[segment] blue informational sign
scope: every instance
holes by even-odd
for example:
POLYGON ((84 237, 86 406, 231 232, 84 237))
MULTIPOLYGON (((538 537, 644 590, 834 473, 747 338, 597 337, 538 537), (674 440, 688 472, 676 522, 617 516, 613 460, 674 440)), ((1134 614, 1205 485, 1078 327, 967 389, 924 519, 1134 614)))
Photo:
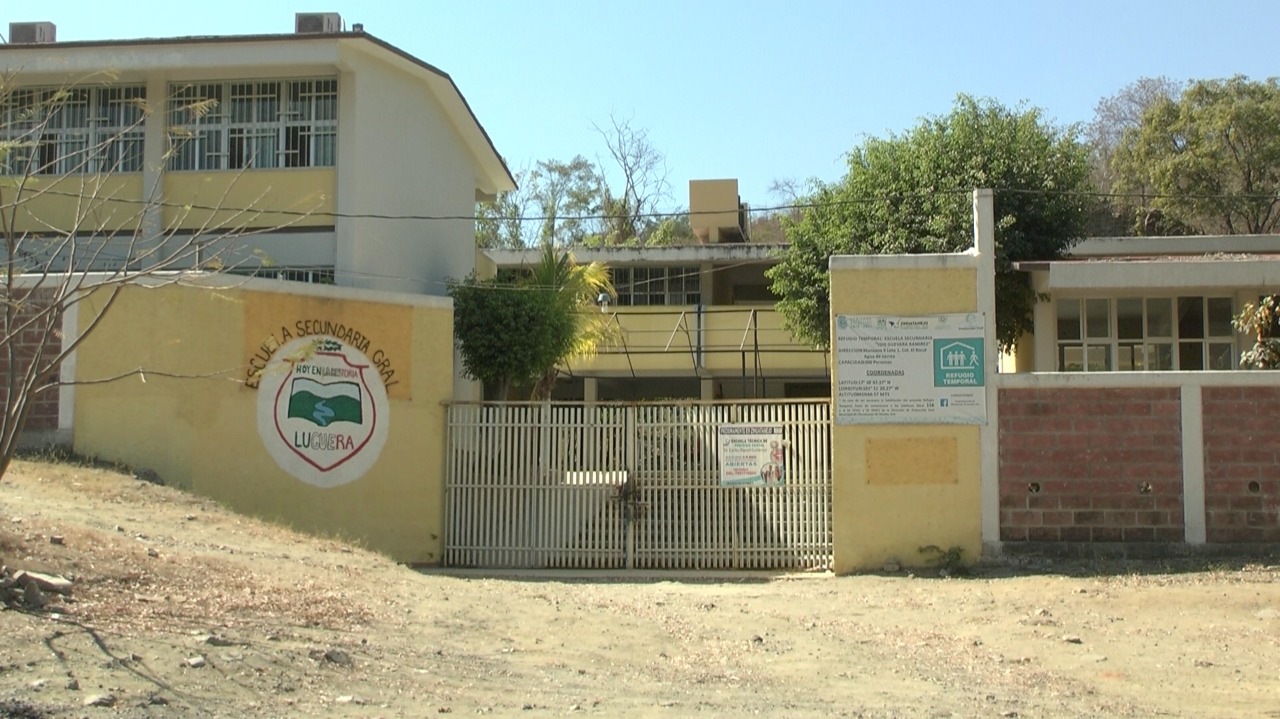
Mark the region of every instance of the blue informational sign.
POLYGON ((835 325, 836 372, 835 377, 836 420, 837 424, 986 424, 986 374, 989 365, 985 350, 985 316, 979 313, 924 316, 889 316, 837 315, 835 325))

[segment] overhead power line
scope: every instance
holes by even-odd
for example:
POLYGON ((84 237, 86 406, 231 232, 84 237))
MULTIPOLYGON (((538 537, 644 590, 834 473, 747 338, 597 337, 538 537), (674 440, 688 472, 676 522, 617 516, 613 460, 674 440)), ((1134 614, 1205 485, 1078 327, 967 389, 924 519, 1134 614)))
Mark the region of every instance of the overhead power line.
MULTIPOLYGON (((337 219, 363 219, 397 221, 460 221, 473 222, 483 220, 527 222, 546 222, 601 221, 626 218, 645 219, 663 219, 732 213, 738 210, 719 210, 651 212, 622 215, 617 214, 492 216, 452 214, 437 215, 340 212, 336 211, 280 209, 253 206, 239 207, 117 197, 94 198, 100 203, 131 204, 188 211, 260 214, 287 217, 325 217, 337 219)), ((971 194, 973 189, 950 189, 916 193, 891 193, 817 202, 801 202, 761 207, 748 207, 745 211, 751 215, 888 202, 933 199, 940 197, 971 194)), ((995 194, 1035 194, 1051 196, 1146 200, 1169 199, 1228 199, 1258 201, 1280 201, 1280 195, 1272 194, 1237 195, 1225 194, 1189 194, 1121 193, 1094 191, 1067 191, 1015 188, 993 188, 995 194)), ((41 188, 40 194, 79 198, 79 193, 41 188)), ((11 210, 24 201, 18 199, 0 204, 0 210, 11 210)))

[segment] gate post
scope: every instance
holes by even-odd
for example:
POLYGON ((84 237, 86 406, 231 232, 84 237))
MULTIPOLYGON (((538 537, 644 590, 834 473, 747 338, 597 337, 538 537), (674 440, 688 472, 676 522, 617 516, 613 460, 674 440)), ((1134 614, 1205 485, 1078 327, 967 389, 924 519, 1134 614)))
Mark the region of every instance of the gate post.
POLYGON ((889 558, 907 566, 928 564, 934 554, 922 548, 933 546, 943 553, 959 549, 961 561, 972 562, 982 554, 984 531, 991 532, 990 505, 994 483, 996 414, 994 371, 998 358, 995 337, 993 191, 974 191, 975 247, 964 253, 924 255, 833 256, 829 260, 833 383, 832 478, 833 562, 836 573, 879 569, 889 558))
MULTIPOLYGON (((625 420, 626 464, 627 468, 626 483, 630 483, 634 491, 638 491, 637 471, 637 448, 638 442, 637 405, 633 404, 626 407, 625 420)), ((624 502, 622 508, 625 531, 625 568, 633 570, 635 563, 635 524, 631 507, 624 502)))

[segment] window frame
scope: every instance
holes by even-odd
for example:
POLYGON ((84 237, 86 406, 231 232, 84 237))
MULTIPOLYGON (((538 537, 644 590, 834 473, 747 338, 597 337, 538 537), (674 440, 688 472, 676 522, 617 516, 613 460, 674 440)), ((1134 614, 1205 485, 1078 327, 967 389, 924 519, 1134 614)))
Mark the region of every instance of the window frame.
POLYGON ((0 176, 36 175, 40 176, 138 173, 143 170, 144 158, 146 85, 129 83, 116 85, 55 87, 51 86, 18 87, 0 96, 0 140, 20 143, 0 165, 0 176))
POLYGON ((336 167, 339 84, 337 76, 318 77, 227 80, 170 84, 167 117, 168 158, 166 169, 173 172, 336 167))
POLYGON ((1055 372, 1085 372, 1114 371, 1119 372, 1231 370, 1239 368, 1237 336, 1229 321, 1236 311, 1236 299, 1232 294, 1199 294, 1091 296, 1055 297, 1053 305, 1055 339, 1055 372), (1141 301, 1141 336, 1132 336, 1132 313, 1121 314, 1121 303, 1141 301), (1086 309, 1091 304, 1106 303, 1106 332, 1100 332, 1089 326, 1094 317, 1086 309), (1152 309, 1159 305, 1168 307, 1168 334, 1154 326, 1152 309), (1074 304, 1078 309, 1074 318, 1078 328, 1074 335, 1064 338, 1063 330, 1073 317, 1063 315, 1063 308, 1074 304), (1187 312, 1196 313, 1191 302, 1198 302, 1199 329, 1183 327, 1187 312), (1070 368, 1067 361, 1069 354, 1080 360, 1078 368, 1070 368), (1214 366, 1216 358, 1229 358, 1229 366, 1214 366), (1220 316, 1223 302, 1227 303, 1228 313, 1225 319, 1220 316), (1231 334, 1215 334, 1215 325, 1228 330, 1231 334), (1130 331, 1121 332, 1122 317, 1127 318, 1124 324, 1130 331), (1198 362, 1190 359, 1198 348, 1198 362))
POLYGON ((702 304, 701 269, 696 265, 627 265, 610 267, 612 283, 617 294, 617 306, 685 306, 702 304), (637 287, 643 291, 637 293, 637 287))
POLYGON ((335 285, 335 267, 331 266, 315 265, 317 266, 270 266, 238 267, 228 270, 228 274, 242 276, 315 284, 335 285))

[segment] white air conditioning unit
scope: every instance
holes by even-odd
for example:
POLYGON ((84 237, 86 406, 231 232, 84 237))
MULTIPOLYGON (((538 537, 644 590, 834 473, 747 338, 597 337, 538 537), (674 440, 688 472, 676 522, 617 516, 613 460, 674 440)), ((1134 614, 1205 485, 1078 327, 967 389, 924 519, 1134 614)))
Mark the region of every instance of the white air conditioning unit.
POLYGON ((10 22, 9 27, 9 44, 35 44, 52 43, 56 41, 56 25, 51 22, 10 22))
POLYGON ((296 13, 295 18, 295 33, 300 34, 327 33, 338 33, 343 31, 343 23, 339 13, 296 13))

